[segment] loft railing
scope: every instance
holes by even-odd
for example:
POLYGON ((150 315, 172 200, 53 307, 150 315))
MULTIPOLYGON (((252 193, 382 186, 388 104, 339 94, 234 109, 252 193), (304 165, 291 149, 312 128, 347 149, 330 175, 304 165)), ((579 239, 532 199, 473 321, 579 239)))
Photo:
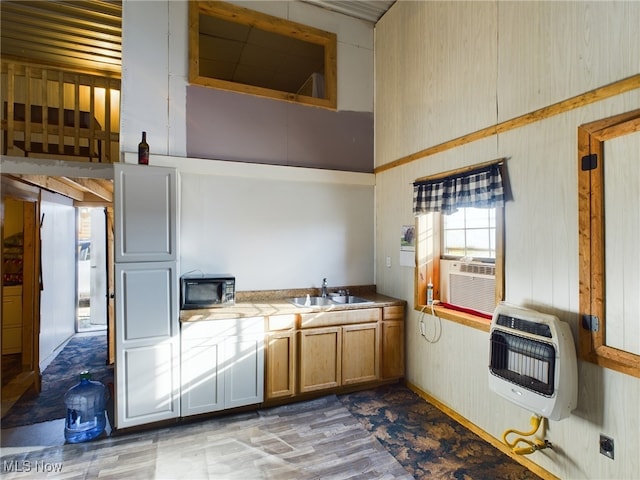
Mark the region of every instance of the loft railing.
POLYGON ((3 60, 1 64, 2 153, 6 155, 22 155, 26 157, 55 158, 108 163, 117 162, 119 154, 119 112, 121 79, 62 70, 44 66, 3 60))

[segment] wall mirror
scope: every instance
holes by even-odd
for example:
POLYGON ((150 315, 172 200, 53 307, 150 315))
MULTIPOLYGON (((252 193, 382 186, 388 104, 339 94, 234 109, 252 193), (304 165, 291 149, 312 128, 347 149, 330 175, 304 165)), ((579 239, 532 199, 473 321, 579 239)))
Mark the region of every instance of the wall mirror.
POLYGON ((282 100, 335 109, 337 105, 336 71, 337 55, 337 40, 335 34, 223 2, 211 1, 189 2, 189 62, 190 83, 282 100))
POLYGON ((640 109, 631 112, 581 126, 578 130, 579 196, 580 307, 581 312, 580 339, 580 353, 582 358, 605 367, 640 377, 640 248, 640 137, 640 109))

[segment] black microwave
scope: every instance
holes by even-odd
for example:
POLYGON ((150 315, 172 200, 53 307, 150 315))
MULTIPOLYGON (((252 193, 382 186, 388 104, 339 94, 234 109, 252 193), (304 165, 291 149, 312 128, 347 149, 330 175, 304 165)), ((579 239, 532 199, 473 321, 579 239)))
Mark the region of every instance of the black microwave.
POLYGON ((198 309, 227 306, 235 303, 235 277, 227 274, 186 274, 181 277, 181 310, 198 309))

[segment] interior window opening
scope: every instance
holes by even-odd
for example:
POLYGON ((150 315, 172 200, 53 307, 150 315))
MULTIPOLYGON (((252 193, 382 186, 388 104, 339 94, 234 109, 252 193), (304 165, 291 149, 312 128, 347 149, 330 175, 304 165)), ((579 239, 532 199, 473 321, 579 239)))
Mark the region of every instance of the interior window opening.
POLYGON ((203 1, 189 2, 189 80, 192 84, 336 110, 337 106, 337 34, 225 2, 203 1))

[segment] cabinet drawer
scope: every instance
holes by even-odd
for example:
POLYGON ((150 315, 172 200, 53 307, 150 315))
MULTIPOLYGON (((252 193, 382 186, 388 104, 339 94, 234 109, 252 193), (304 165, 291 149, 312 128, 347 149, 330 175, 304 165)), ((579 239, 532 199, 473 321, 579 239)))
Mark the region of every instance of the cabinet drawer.
POLYGON ((404 306, 388 306, 383 308, 383 320, 404 320, 404 306))
POLYGON ((236 336, 262 335, 264 332, 264 317, 253 317, 251 318, 239 318, 215 320, 207 320, 192 322, 186 322, 182 324, 182 336, 183 340, 198 340, 236 336))
POLYGON ((267 318, 267 331, 287 330, 295 328, 296 324, 297 314, 288 314, 286 315, 279 315, 271 316, 267 318))
POLYGON ((368 309, 360 309, 336 311, 332 312, 328 311, 313 313, 301 314, 301 329, 309 328, 322 327, 336 325, 345 325, 371 322, 375 322, 381 319, 381 308, 370 308, 368 309))
POLYGON ((2 289, 3 297, 14 296, 22 296, 22 285, 10 285, 8 286, 2 286, 2 289))

